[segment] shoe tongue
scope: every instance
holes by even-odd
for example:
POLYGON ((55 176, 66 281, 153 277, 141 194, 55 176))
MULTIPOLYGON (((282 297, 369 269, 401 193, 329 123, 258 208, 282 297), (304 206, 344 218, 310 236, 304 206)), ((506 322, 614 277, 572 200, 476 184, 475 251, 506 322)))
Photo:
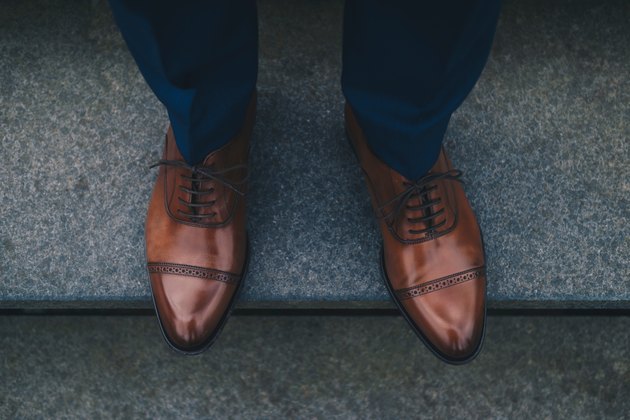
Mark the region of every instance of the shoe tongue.
POLYGON ((424 192, 420 189, 418 189, 413 192, 411 197, 407 202, 404 209, 401 213, 401 218, 398 222, 402 232, 399 234, 408 239, 416 239, 425 235, 424 233, 413 233, 409 231, 420 231, 430 228, 432 222, 431 220, 425 221, 413 220, 416 219, 421 219, 430 215, 434 212, 434 207, 426 207, 425 205, 432 199, 431 192, 424 192))
MULTIPOLYGON (((408 206, 417 206, 419 202, 419 197, 413 197, 405 203, 399 202, 392 202, 385 211, 387 213, 393 212, 395 214, 394 219, 389 221, 390 227, 394 229, 397 235, 404 239, 413 239, 408 235, 409 224, 407 220, 408 217, 418 217, 413 215, 419 212, 413 212, 405 207, 408 206), (396 211, 399 205, 404 207, 396 211)), ((391 184, 390 188, 393 194, 389 197, 387 199, 403 194, 407 188, 405 185, 411 182, 405 177, 396 171, 390 168, 391 184)))
MULTIPOLYGON (((392 226, 399 237, 405 240, 416 240, 426 237, 428 233, 418 233, 412 231, 424 231, 443 219, 442 215, 426 220, 413 220, 424 218, 433 214, 441 208, 441 204, 434 205, 429 207, 424 206, 429 202, 437 198, 439 194, 439 188, 431 188, 435 184, 430 184, 413 188, 406 202, 399 204, 404 207, 398 212, 392 226)), ((414 182, 397 173, 393 174, 393 183, 396 195, 405 193, 414 182)))
MULTIPOLYGON (((206 177, 198 173, 193 173, 193 178, 200 181, 191 181, 191 190, 197 192, 197 194, 191 194, 191 204, 195 205, 200 204, 210 204, 215 198, 215 192, 210 192, 214 186, 214 182, 208 180, 204 180, 206 177)), ((212 214, 214 211, 213 206, 207 205, 209 206, 199 207, 193 206, 192 209, 195 214, 212 214)))
MULTIPOLYGON (((199 218, 191 221, 198 223, 221 223, 229 218, 228 207, 231 203, 230 192, 219 182, 187 168, 179 168, 171 167, 167 169, 170 175, 167 179, 167 185, 172 186, 174 193, 170 196, 168 205, 171 212, 177 216, 180 212, 196 215, 208 215, 208 218, 199 218), (200 193, 196 194, 186 193, 179 190, 178 186, 200 193), (182 175, 204 181, 183 180, 182 175), (187 206, 179 201, 180 198, 193 206, 187 206), (195 206, 201 204, 214 202, 214 204, 206 206, 195 206)), ((170 127, 167 134, 164 159, 186 162, 177 145, 170 127)), ((223 169, 219 166, 222 161, 221 149, 210 154, 197 166, 210 172, 223 169)), ((180 216, 183 220, 190 221, 184 216, 180 216)))

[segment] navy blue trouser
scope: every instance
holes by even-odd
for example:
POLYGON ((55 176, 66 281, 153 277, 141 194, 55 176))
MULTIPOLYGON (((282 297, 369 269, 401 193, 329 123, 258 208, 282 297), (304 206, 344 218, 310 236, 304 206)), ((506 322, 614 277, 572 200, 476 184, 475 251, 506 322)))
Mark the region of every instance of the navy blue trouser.
MULTIPOLYGON (((500 0, 346 0, 344 14, 342 91, 355 112, 372 150, 386 163, 408 178, 417 179, 426 173, 436 160, 450 117, 474 86, 488 57, 500 8, 500 0)), ((210 152, 225 144, 240 128, 250 96, 256 85, 258 53, 256 0, 110 0, 115 19, 142 74, 161 102, 166 106, 180 151, 190 164, 198 163, 210 152)))

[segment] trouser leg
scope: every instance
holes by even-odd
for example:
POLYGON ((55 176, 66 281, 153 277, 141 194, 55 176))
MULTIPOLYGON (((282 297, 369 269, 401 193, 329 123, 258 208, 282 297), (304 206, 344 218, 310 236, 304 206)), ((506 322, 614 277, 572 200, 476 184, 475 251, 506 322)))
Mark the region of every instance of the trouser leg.
POLYGON ((150 87, 167 109, 179 149, 186 160, 191 164, 198 163, 210 152, 226 144, 242 125, 248 103, 256 84, 257 72, 257 17, 255 0, 217 0, 207 1, 185 0, 109 0, 116 21, 127 44, 142 74, 150 87))
POLYGON ((500 9, 500 0, 457 0, 435 1, 407 0, 345 0, 342 86, 344 94, 354 111, 373 152, 387 164, 408 178, 417 179, 426 173, 437 159, 450 116, 463 101, 475 84, 486 62, 491 46, 500 9))

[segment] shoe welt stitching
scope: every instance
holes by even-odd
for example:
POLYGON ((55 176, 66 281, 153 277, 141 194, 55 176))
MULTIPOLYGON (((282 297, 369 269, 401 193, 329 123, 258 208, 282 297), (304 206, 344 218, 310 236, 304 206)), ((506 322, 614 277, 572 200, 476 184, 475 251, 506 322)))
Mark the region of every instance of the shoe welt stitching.
POLYGON ((395 290, 396 294, 400 300, 404 300, 413 298, 430 293, 462 283, 480 278, 485 272, 485 266, 481 267, 478 267, 443 277, 408 288, 395 290))
POLYGON ((239 275, 212 269, 195 266, 169 263, 148 263, 147 266, 149 273, 169 274, 187 276, 213 280, 233 284, 238 282, 240 278, 239 275))

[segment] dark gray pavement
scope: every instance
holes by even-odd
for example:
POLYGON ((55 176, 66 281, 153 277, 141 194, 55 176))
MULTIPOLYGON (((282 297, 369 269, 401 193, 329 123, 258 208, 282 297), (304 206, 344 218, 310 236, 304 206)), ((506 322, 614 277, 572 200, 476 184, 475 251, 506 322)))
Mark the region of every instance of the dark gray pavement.
POLYGON ((630 412, 630 317, 526 317, 494 316, 489 318, 486 345, 480 356, 469 365, 458 367, 445 365, 427 351, 399 317, 331 317, 233 316, 215 346, 199 357, 177 356, 163 343, 154 317, 60 317, 0 316, 0 419, 61 418, 243 418, 402 419, 413 418, 464 419, 624 419, 630 412))
MULTIPOLYGON (((464 171, 467 189, 485 234, 489 267, 489 295, 491 307, 630 307, 630 234, 628 218, 630 183, 630 47, 630 6, 626 0, 526 0, 505 2, 492 56, 478 86, 454 117, 445 143, 456 165, 464 171)), ((155 174, 147 167, 158 159, 166 122, 164 111, 143 82, 114 25, 105 2, 57 0, 1 1, 0 7, 0 307, 149 307, 149 289, 144 269, 143 226, 146 205, 155 174)), ((342 1, 332 0, 300 1, 260 0, 261 57, 259 122, 255 130, 250 201, 252 258, 241 306, 384 307, 391 305, 377 273, 379 241, 360 171, 344 138, 342 118, 343 99, 339 91, 342 1)))

